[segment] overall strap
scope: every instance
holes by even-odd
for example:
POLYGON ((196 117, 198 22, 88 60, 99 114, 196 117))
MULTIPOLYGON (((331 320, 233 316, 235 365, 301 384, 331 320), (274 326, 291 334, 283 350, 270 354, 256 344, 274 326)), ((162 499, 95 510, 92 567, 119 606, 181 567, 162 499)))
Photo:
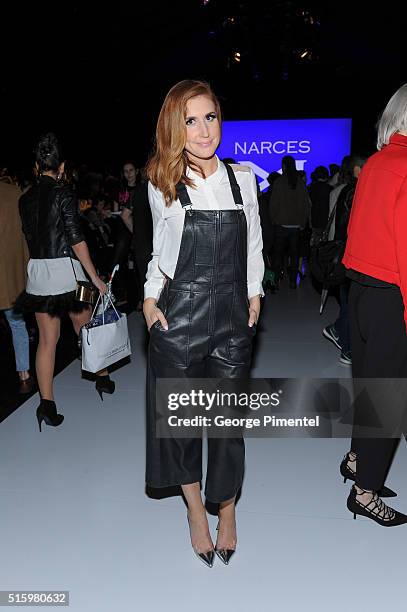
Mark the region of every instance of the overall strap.
MULTIPOLYGON (((241 190, 236 178, 235 174, 231 167, 226 163, 224 163, 227 172, 234 201, 234 202, 237 207, 241 206, 242 207, 244 206, 243 201, 241 194, 241 190)), ((176 186, 177 195, 183 208, 191 214, 192 204, 185 185, 184 183, 179 182, 176 186)))
POLYGON ((188 194, 185 183, 180 182, 176 185, 176 189, 177 195, 183 208, 184 208, 188 206, 192 206, 192 203, 188 194))
POLYGON ((243 202, 240 187, 238 183, 234 172, 228 163, 223 162, 227 171, 230 184, 234 201, 236 206, 243 206, 243 202))

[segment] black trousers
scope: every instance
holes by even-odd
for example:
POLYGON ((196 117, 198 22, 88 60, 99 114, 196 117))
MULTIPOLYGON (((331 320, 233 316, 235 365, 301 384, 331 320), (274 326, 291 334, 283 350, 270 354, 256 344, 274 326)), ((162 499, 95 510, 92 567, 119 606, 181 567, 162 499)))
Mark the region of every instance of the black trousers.
MULTIPOLYGON (((206 292, 189 293, 186 300, 184 291, 170 289, 176 284, 168 280, 157 304, 167 315, 169 322, 169 331, 164 331, 158 322, 151 327, 147 377, 147 448, 146 483, 155 488, 194 483, 202 480, 202 438, 156 438, 156 378, 234 378, 245 379, 249 377, 253 338, 257 327, 250 328, 247 323, 248 315, 244 286, 240 293, 225 294, 219 293, 211 299, 206 292), (208 336, 208 324, 211 310, 218 323, 208 336), (190 307, 193 308, 189 324, 185 325, 190 307), (235 331, 230 334, 231 320, 235 331)), ((235 496, 242 484, 244 469, 245 448, 243 438, 208 438, 208 458, 205 491, 206 498, 213 503, 219 503, 235 496)))
POLYGON ((349 279, 346 279, 345 282, 339 285, 339 304, 340 308, 338 317, 334 324, 339 337, 340 344, 342 348, 342 352, 346 352, 350 351, 349 317, 348 306, 349 287, 350 283, 349 279))
POLYGON ((297 276, 299 262, 300 228, 287 228, 276 224, 274 232, 274 240, 272 254, 272 268, 278 280, 284 265, 284 256, 287 249, 290 259, 289 275, 290 281, 294 282, 297 276))
POLYGON ((383 486, 400 438, 373 438, 359 437, 361 430, 358 424, 363 423, 369 411, 375 410, 374 421, 386 423, 386 431, 391 429, 406 432, 405 421, 407 398, 403 390, 407 373, 407 338, 402 297, 399 289, 371 287, 352 281, 349 294, 349 316, 352 359, 352 373, 355 380, 355 420, 351 450, 357 454, 357 485, 364 489, 377 490, 383 486), (374 384, 373 399, 363 392, 363 382, 357 379, 378 379, 374 384))

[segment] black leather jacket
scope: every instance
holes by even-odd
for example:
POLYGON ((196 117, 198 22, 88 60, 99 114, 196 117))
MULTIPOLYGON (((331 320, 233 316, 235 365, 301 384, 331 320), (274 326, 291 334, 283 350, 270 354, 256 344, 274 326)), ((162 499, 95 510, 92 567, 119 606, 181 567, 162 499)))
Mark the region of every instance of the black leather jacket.
POLYGON ((70 247, 84 240, 80 224, 77 198, 72 188, 68 185, 60 185, 52 178, 48 176, 41 176, 37 185, 32 187, 20 197, 19 204, 20 215, 22 220, 22 228, 27 241, 30 257, 34 259, 52 259, 66 257, 76 257, 70 247))

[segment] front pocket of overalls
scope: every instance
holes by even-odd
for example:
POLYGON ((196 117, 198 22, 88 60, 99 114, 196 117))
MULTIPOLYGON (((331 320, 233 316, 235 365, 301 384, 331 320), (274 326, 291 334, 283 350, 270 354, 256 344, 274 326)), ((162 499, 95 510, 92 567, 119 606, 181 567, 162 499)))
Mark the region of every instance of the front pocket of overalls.
POLYGON ((160 320, 158 319, 150 326, 149 330, 150 334, 152 331, 160 326, 160 320))
POLYGON ((156 304, 157 308, 159 308, 166 318, 171 304, 174 298, 173 292, 169 292, 169 280, 167 280, 161 292, 156 304))
MULTIPOLYGON (((172 301, 175 299, 175 296, 173 295, 168 296, 168 292, 164 288, 161 294, 156 305, 161 311, 164 315, 168 323, 168 315, 172 301)), ((150 327, 150 332, 154 328, 159 328, 163 329, 161 323, 158 318, 150 327)))
POLYGON ((251 360, 252 348, 252 342, 256 332, 256 325, 248 326, 249 314, 247 301, 247 297, 237 295, 234 297, 231 318, 231 332, 228 347, 229 358, 235 362, 247 364, 251 360))
POLYGON ((189 292, 169 291, 163 304, 168 325, 168 330, 165 330, 158 321, 150 328, 158 332, 154 334, 152 350, 156 352, 160 359, 165 359, 170 364, 187 365, 189 339, 190 317, 190 305, 189 292))
MULTIPOLYGON (((166 318, 169 307, 168 286, 168 280, 167 280, 161 292, 156 304, 157 307, 164 315, 166 318)), ((150 333, 155 329, 163 329, 161 323, 158 318, 150 327, 150 333)))

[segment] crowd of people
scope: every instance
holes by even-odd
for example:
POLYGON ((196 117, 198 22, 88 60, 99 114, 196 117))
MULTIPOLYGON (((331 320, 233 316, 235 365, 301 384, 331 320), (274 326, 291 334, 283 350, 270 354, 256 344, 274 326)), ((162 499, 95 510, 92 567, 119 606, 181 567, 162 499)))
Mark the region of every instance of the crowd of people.
MULTIPOLYGON (((117 303, 131 302, 135 310, 143 311, 150 337, 147 364, 147 433, 146 484, 155 488, 180 485, 186 501, 193 550, 205 564, 212 568, 215 553, 227 565, 236 549, 235 499, 242 484, 244 465, 243 437, 209 439, 205 497, 220 507, 217 540, 213 547, 200 488, 202 476, 201 440, 156 437, 156 378, 249 378, 252 349, 263 298, 268 287, 276 294, 287 276, 289 290, 296 290, 305 272, 304 261, 317 256, 319 246, 331 241, 341 255, 343 274, 335 285, 339 308, 338 319, 323 330, 323 335, 341 351, 340 362, 352 366, 356 386, 362 378, 404 379, 407 361, 406 321, 407 257, 404 238, 407 190, 407 84, 397 91, 386 106, 378 126, 378 152, 367 159, 359 155, 346 156, 340 165, 314 168, 309 185, 305 173, 297 171, 293 156, 283 157, 281 172, 269 175, 269 189, 261 195, 254 173, 249 167, 215 155, 221 139, 221 108, 211 88, 202 81, 181 81, 169 91, 158 117, 155 148, 142 171, 129 159, 123 164, 120 178, 92 173, 82 174, 66 163, 59 142, 53 134, 44 135, 36 145, 33 178, 17 187, 4 168, 0 178, 2 226, 9 228, 11 245, 0 244, 3 278, 0 306, 10 323, 21 385, 30 379, 24 313, 34 312, 39 332, 36 371, 41 403, 37 410, 38 423, 59 426, 64 418, 57 411, 53 393, 53 371, 62 315, 69 315, 76 333, 90 320, 91 307, 76 300, 76 282, 90 280, 102 295, 114 265, 121 265, 114 289, 117 303)), ((355 404, 356 417, 351 447, 339 467, 345 478, 355 481, 346 503, 353 514, 365 516, 386 527, 407 522, 407 517, 386 505, 381 498, 395 494, 383 485, 401 432, 406 431, 404 401, 396 401, 391 412, 391 434, 373 439, 364 437, 360 425, 366 412, 365 394, 360 393, 355 404)), ((106 369, 95 374, 98 393, 113 393, 116 388, 106 369)), ((388 381, 381 390, 386 397, 388 381)), ((387 406, 379 405, 379 416, 387 406)))
MULTIPOLYGON (((140 310, 143 299, 143 287, 145 275, 145 260, 150 258, 152 247, 152 220, 146 191, 147 181, 143 172, 133 160, 125 160, 121 167, 120 175, 116 176, 108 172, 104 174, 88 170, 85 165, 76 169, 71 162, 66 162, 64 171, 58 180, 62 184, 70 185, 76 194, 78 203, 79 221, 93 259, 101 277, 106 280, 116 264, 120 265, 120 271, 115 278, 115 289, 117 299, 122 302, 129 301, 131 306, 140 310), (132 219, 135 211, 137 220, 133 227, 132 219), (137 202, 137 211, 133 210, 137 202)), ((18 187, 21 195, 37 182, 35 167, 31 174, 10 174, 7 168, 3 168, 0 174, 0 182, 18 187)))
MULTIPOLYGON (((311 180, 308 185, 306 173, 295 169, 295 161, 290 155, 282 159, 282 172, 271 172, 268 178, 269 188, 262 193, 256 185, 260 216, 265 270, 262 287, 275 293, 287 275, 290 288, 295 289, 306 274, 313 237, 321 235, 327 224, 330 213, 335 213, 329 232, 331 238, 345 238, 350 208, 358 174, 364 161, 360 156, 345 156, 341 165, 319 166, 310 175, 311 180)), ((144 285, 153 247, 153 225, 148 192, 148 182, 145 169, 139 169, 135 161, 127 160, 122 163, 120 176, 87 171, 86 166, 75 169, 72 163, 66 162, 58 181, 71 187, 77 196, 78 206, 78 219, 93 262, 101 279, 107 281, 115 265, 119 263, 119 270, 114 279, 114 294, 119 305, 125 305, 130 310, 141 311, 144 297, 144 285)), ((34 382, 29 372, 27 332, 22 314, 13 311, 12 305, 17 295, 3 300, 1 309, 11 328, 21 392, 26 394, 32 390, 34 382)), ((324 335, 341 350, 340 362, 351 364, 347 302, 349 281, 345 280, 336 290, 340 311, 337 321, 323 330, 324 335)), ((5 166, 0 172, 0 183, 4 192, 2 202, 10 198, 13 203, 38 181, 34 167, 32 176, 12 175, 5 166)), ((13 206, 7 209, 5 203, 2 210, 3 217, 12 215, 13 206)), ((10 278, 9 268, 3 265, 3 278, 10 278)), ((23 264, 20 271, 20 282, 25 276, 23 264)), ((19 293, 24 288, 19 281, 19 293)), ((236 163, 230 158, 226 162, 236 163)))

